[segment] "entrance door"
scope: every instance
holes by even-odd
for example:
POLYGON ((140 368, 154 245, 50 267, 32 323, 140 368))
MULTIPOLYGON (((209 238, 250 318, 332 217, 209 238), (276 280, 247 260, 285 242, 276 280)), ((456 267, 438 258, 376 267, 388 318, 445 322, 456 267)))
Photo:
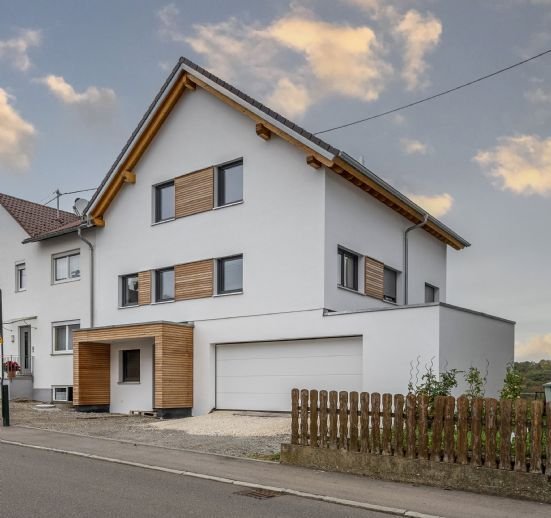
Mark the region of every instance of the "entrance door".
POLYGON ((19 329, 19 349, 20 363, 22 374, 30 371, 31 365, 31 326, 20 326, 19 329))

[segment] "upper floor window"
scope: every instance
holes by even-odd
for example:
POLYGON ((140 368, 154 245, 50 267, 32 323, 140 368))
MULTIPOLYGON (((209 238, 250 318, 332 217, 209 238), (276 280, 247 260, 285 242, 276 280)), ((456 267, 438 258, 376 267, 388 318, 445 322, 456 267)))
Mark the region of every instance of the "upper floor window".
POLYGON ((16 282, 16 291, 25 291, 27 286, 26 271, 26 264, 23 262, 16 264, 15 268, 16 282))
POLYGON ((175 194, 174 181, 170 181, 154 186, 154 222, 160 222, 174 219, 175 215, 175 194))
POLYGON ((155 298, 156 302, 170 301, 174 300, 175 287, 174 276, 174 267, 156 270, 155 274, 155 298))
POLYGON ((438 288, 427 283, 425 285, 425 303, 429 303, 438 302, 439 296, 439 290, 438 288))
POLYGON ((392 269, 385 266, 384 269, 384 300, 387 301, 397 303, 397 271, 392 269))
POLYGON ((338 249, 339 263, 339 284, 340 286, 358 291, 358 256, 350 251, 340 248, 338 249))
POLYGON ((234 256, 218 259, 217 264, 217 293, 219 294, 238 293, 243 291, 243 255, 234 256))
POLYGON ((222 206, 242 201, 243 199, 243 161, 241 160, 217 167, 217 206, 222 206))
POLYGON ((138 273, 133 274, 125 275, 121 277, 121 306, 132 306, 138 304, 138 273))
POLYGON ((54 282, 62 282, 70 280, 75 280, 80 278, 80 252, 71 252, 67 253, 59 254, 53 257, 53 276, 54 282))
POLYGON ((53 353, 56 354, 71 353, 73 350, 73 331, 80 329, 80 324, 78 320, 76 321, 60 322, 52 324, 53 334, 53 353))

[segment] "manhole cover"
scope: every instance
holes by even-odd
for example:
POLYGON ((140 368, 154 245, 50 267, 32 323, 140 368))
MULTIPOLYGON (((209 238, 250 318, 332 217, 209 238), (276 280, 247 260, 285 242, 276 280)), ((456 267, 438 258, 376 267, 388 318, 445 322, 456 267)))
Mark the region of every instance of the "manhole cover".
POLYGON ((282 495, 282 493, 270 490, 264 489, 248 489, 236 492, 235 494, 249 497, 262 500, 280 496, 282 495))

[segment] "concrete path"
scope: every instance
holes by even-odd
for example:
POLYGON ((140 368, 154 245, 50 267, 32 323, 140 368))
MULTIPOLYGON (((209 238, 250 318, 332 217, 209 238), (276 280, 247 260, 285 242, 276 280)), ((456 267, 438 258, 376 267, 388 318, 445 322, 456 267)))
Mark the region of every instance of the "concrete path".
POLYGON ((323 472, 273 463, 156 447, 115 440, 101 439, 20 427, 0 428, 0 443, 8 441, 119 460, 126 462, 152 466, 263 485, 353 501, 396 509, 412 513, 421 513, 449 518, 460 517, 517 518, 521 516, 548 518, 551 514, 551 505, 453 491, 380 481, 364 477, 335 473, 323 472))

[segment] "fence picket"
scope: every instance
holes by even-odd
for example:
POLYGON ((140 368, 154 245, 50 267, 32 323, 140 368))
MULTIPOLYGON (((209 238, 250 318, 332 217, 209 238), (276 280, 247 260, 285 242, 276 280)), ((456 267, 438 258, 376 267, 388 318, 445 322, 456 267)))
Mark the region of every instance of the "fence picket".
POLYGON ((457 463, 464 465, 468 463, 468 424, 469 400, 467 396, 463 395, 457 399, 458 424, 457 427, 457 448, 456 453, 457 463))
POLYGON ((471 463, 475 466, 481 466, 482 462, 482 423, 483 403, 483 399, 479 398, 475 398, 472 400, 471 419, 472 449, 472 454, 471 463))
POLYGON ((516 422, 515 433, 515 471, 526 471, 526 449, 527 425, 526 421, 527 413, 527 401, 522 399, 517 399, 515 402, 515 418, 516 422))
POLYGON ((500 412, 500 445, 499 468, 506 470, 511 470, 511 433, 512 411, 512 400, 500 400, 499 404, 500 412))
POLYGON ((366 453, 370 451, 369 438, 369 393, 363 391, 360 396, 361 411, 360 424, 360 452, 366 453))
POLYGON ((380 454, 380 394, 375 392, 371 396, 371 411, 372 415, 371 420, 371 425, 372 447, 371 452, 376 454, 380 454))
POLYGON ((382 450, 384 455, 392 455, 392 394, 385 393, 382 398, 383 406, 383 422, 382 445, 382 450))
POLYGON ((319 444, 320 448, 327 448, 327 403, 328 395, 326 390, 321 390, 319 394, 319 404, 320 408, 319 413, 319 444))
POLYGON ((394 397, 394 412, 395 414, 394 423, 393 446, 394 454, 400 456, 404 456, 403 426, 404 420, 404 396, 400 394, 396 394, 394 397))
POLYGON ((314 447, 318 447, 318 390, 311 390, 310 393, 310 446, 314 447))
POLYGON ((546 436, 547 440, 546 459, 546 467, 545 472, 548 478, 551 476, 551 401, 546 403, 546 417, 547 429, 546 436))
POLYGON ((542 426, 542 417, 544 405, 542 400, 533 400, 531 407, 531 432, 530 443, 531 447, 530 464, 530 471, 534 473, 542 473, 542 437, 543 433, 542 426))
POLYGON ((452 463, 455 462, 454 454, 455 450, 455 425, 454 421, 455 411, 455 398, 452 396, 447 396, 445 400, 444 432, 444 462, 452 463))
POLYGON ((336 391, 330 391, 329 396, 329 446, 332 450, 337 448, 337 401, 338 395, 336 391))
POLYGON ((491 468, 496 468, 496 438, 497 428, 496 424, 497 418, 497 400, 488 397, 485 401, 485 436, 486 440, 485 449, 485 466, 491 468))
POLYGON ((424 460, 428 459, 428 408, 429 400, 427 394, 423 394, 418 397, 418 432, 419 430, 418 458, 424 460))
POLYGON ((292 402, 291 409, 291 444, 297 445, 299 442, 298 438, 299 424, 299 391, 297 388, 293 388, 291 394, 291 398, 292 402))
POLYGON ((416 455, 416 396, 413 394, 409 394, 406 398, 406 435, 407 433, 406 442, 406 454, 408 458, 413 459, 416 455))
POLYGON ((440 461, 442 452, 442 437, 444 413, 445 397, 441 396, 435 397, 434 406, 434 410, 431 457, 431 460, 440 461))
POLYGON ((350 418, 350 435, 349 450, 354 452, 358 451, 358 393, 354 391, 350 393, 350 418))
POLYGON ((348 392, 342 390, 339 394, 339 448, 344 449, 348 449, 348 392))
POLYGON ((307 389, 302 389, 301 392, 300 426, 301 440, 301 445, 306 446, 308 445, 308 417, 309 413, 308 411, 309 397, 309 393, 307 389))

